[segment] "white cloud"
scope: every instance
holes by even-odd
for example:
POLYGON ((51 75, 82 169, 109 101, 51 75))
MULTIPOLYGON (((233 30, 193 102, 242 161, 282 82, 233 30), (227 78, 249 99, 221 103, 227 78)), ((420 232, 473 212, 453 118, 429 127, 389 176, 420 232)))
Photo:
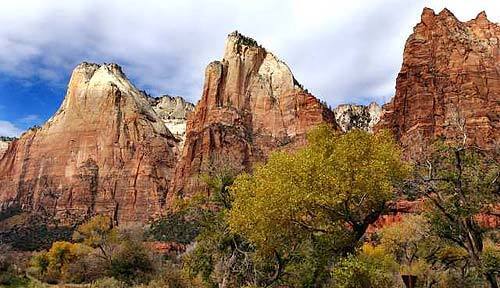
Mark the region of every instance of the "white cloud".
POLYGON ((27 78, 38 77, 60 84, 74 66, 81 61, 118 62, 139 87, 148 89, 152 94, 167 93, 181 95, 192 101, 199 99, 206 64, 221 57, 226 34, 236 29, 254 38, 289 64, 299 80, 313 93, 333 105, 344 102, 388 101, 394 92, 395 78, 401 64, 404 43, 412 28, 419 21, 422 8, 427 5, 438 11, 447 6, 462 20, 473 18, 480 10, 486 10, 490 18, 497 21, 500 17, 500 0, 471 1, 467 0, 432 1, 366 0, 335 1, 329 0, 263 0, 241 1, 228 0, 184 1, 80 0, 67 1, 53 0, 20 0, 3 2, 0 12, 0 72, 27 78))
POLYGON ((16 137, 20 135, 23 131, 19 128, 15 126, 15 125, 8 121, 6 121, 0 120, 0 136, 16 137))
POLYGON ((16 122, 21 123, 25 125, 32 125, 40 122, 41 120, 40 116, 37 114, 30 114, 23 117, 16 122))

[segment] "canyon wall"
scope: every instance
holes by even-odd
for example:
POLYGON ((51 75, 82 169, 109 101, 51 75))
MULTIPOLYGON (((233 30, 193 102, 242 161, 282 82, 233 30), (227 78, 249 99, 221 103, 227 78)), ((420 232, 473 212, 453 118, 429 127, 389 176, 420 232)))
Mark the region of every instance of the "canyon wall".
POLYGON ((234 31, 227 37, 223 60, 210 63, 206 69, 202 97, 188 121, 186 139, 180 161, 176 167, 171 188, 171 196, 184 196, 205 190, 204 185, 200 178, 200 174, 206 173, 214 162, 230 163, 234 169, 249 169, 253 163, 264 161, 271 151, 282 149, 293 149, 305 143, 305 135, 307 131, 321 123, 328 123, 333 126, 335 122, 333 112, 301 86, 295 78, 287 65, 252 39, 244 36, 234 31))
POLYGON ((54 216, 64 222, 75 222, 94 214, 110 214, 116 222, 143 222, 156 215, 160 214, 165 201, 169 183, 176 159, 174 151, 177 141, 150 106, 147 96, 137 90, 124 75, 120 67, 114 64, 102 65, 83 63, 73 70, 65 99, 56 114, 41 127, 29 130, 11 144, 0 162, 0 210, 17 209, 54 216))
POLYGON ((405 46, 402 66, 396 81, 396 93, 392 101, 384 106, 384 111, 377 129, 384 128, 392 130, 410 158, 417 157, 429 142, 439 137, 460 141, 486 149, 497 149, 500 141, 500 26, 488 20, 485 13, 481 12, 476 18, 467 22, 461 22, 446 8, 438 14, 425 7, 421 17, 421 22, 416 25, 413 33, 408 39, 405 46))

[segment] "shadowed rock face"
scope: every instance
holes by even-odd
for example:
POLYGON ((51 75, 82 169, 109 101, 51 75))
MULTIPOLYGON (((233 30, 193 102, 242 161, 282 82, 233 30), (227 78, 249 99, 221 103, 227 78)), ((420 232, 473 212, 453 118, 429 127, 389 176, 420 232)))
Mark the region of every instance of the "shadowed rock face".
POLYGON ((359 129, 367 131, 372 132, 374 126, 380 121, 380 117, 382 109, 377 103, 373 102, 367 106, 362 105, 348 104, 343 104, 338 106, 333 110, 335 118, 337 124, 344 133, 353 129, 359 129))
POLYGON ((476 18, 467 22, 460 22, 451 12, 445 9, 438 14, 427 8, 422 13, 421 22, 415 26, 414 32, 408 39, 405 46, 403 64, 396 83, 396 93, 392 101, 384 106, 384 112, 380 125, 376 128, 387 128, 392 130, 405 149, 408 156, 417 157, 427 142, 441 136, 449 139, 462 138, 467 135, 467 143, 491 150, 500 143, 499 121, 500 113, 500 26, 490 22, 483 11, 476 18))
POLYGON ((43 127, 28 131, 10 145, 5 155, 0 161, 0 206, 3 211, 13 207, 19 207, 26 211, 44 213, 66 222, 74 222, 91 215, 103 213, 111 215, 118 222, 146 221, 150 217, 160 213, 165 200, 171 173, 175 164, 176 156, 173 151, 176 141, 150 106, 147 97, 136 89, 127 79, 119 66, 112 64, 101 65, 82 63, 73 71, 65 99, 58 111, 43 127))
POLYGON ((292 149, 305 143, 305 134, 308 130, 321 123, 334 123, 333 113, 312 95, 302 88, 293 76, 288 66, 251 39, 235 32, 227 37, 223 60, 209 63, 205 73, 205 80, 202 97, 188 120, 186 140, 181 158, 176 167, 171 189, 171 195, 188 195, 205 189, 199 179, 199 175, 214 161, 230 162, 232 166, 236 166, 242 169, 249 169, 253 163, 265 160, 271 151, 279 149, 292 149))

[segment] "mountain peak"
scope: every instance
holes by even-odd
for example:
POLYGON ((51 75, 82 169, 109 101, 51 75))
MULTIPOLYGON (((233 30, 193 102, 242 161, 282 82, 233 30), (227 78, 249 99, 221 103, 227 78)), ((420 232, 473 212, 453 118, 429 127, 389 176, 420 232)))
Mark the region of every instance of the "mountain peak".
POLYGON ((455 16, 449 9, 445 8, 443 8, 439 13, 438 15, 440 16, 449 17, 455 17, 455 16))
POLYGON ((475 19, 478 20, 482 19, 486 19, 486 20, 488 19, 487 16, 486 12, 484 10, 482 11, 477 15, 475 19))
POLYGON ((225 45, 224 55, 223 59, 228 59, 236 55, 240 55, 249 49, 259 51, 256 53, 261 53, 265 54, 266 50, 262 46, 257 43, 257 41, 252 38, 245 36, 237 31, 234 31, 228 35, 225 45))
POLYGON ((250 37, 246 36, 236 30, 228 34, 228 39, 232 39, 236 40, 237 44, 248 46, 259 47, 261 47, 258 43, 257 41, 250 37))
POLYGON ((130 82, 120 66, 114 63, 105 63, 101 64, 85 62, 82 62, 74 68, 69 84, 69 87, 81 87, 85 86, 94 87, 105 87, 110 85, 115 86, 122 91, 129 91, 138 92, 137 88, 130 82))

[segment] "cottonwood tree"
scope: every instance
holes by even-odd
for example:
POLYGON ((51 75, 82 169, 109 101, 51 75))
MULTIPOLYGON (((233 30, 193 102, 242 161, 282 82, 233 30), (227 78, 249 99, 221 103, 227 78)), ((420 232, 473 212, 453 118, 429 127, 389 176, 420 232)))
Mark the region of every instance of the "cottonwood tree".
POLYGON ((111 261, 113 252, 116 248, 118 241, 118 231, 113 227, 111 218, 104 215, 98 215, 77 227, 73 235, 73 240, 84 244, 93 248, 97 248, 103 254, 101 255, 106 261, 111 261))
POLYGON ((242 235, 257 247, 259 253, 280 259, 281 266, 294 255, 295 250, 307 242, 312 243, 313 249, 325 249, 323 255, 344 255, 354 252, 369 225, 375 222, 387 206, 387 202, 395 196, 395 186, 407 176, 410 168, 401 160, 401 151, 389 133, 383 132, 372 134, 357 130, 337 136, 328 126, 321 126, 308 135, 308 146, 294 153, 277 152, 271 155, 267 163, 256 168, 253 174, 244 174, 238 177, 231 187, 233 206, 228 216, 231 231, 242 235))

